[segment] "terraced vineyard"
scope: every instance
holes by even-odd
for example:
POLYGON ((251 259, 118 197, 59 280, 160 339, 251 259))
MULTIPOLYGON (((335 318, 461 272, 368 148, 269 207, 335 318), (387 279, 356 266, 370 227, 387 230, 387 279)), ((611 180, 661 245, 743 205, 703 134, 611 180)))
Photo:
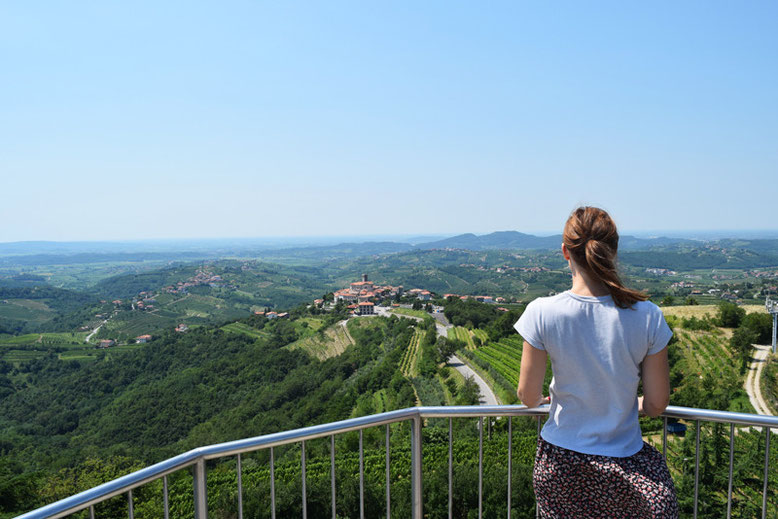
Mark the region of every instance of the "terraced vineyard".
POLYGON ((465 343, 468 350, 473 350, 476 348, 475 344, 473 340, 473 333, 465 327, 459 326, 451 328, 448 332, 448 337, 454 339, 459 340, 465 343))
POLYGON ((727 336, 719 330, 712 332, 680 330, 676 329, 679 342, 678 346, 684 357, 691 372, 705 373, 710 372, 719 376, 728 375, 739 377, 739 364, 732 356, 729 349, 727 336))
POLYGON ((344 327, 339 323, 329 327, 321 333, 317 333, 298 340, 284 347, 291 350, 296 349, 303 349, 316 358, 323 360, 341 354, 349 346, 353 344, 344 327))
POLYGON ((486 345, 474 350, 473 354, 485 363, 490 365, 515 388, 518 384, 520 369, 522 345, 521 338, 517 336, 512 336, 500 340, 499 342, 491 342, 486 345))
POLYGON ((423 332, 419 330, 416 330, 412 338, 404 356, 403 357, 400 364, 400 368, 403 375, 410 378, 417 376, 417 360, 421 341, 423 337, 423 332))

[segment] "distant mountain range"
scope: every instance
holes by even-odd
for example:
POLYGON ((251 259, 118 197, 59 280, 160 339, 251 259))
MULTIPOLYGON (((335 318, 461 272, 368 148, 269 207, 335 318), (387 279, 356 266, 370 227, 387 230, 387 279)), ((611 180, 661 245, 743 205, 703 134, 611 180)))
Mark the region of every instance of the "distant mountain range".
MULTIPOLYGON (((500 231, 482 235, 477 235, 470 233, 460 235, 436 241, 418 244, 415 248, 424 249, 453 248, 473 250, 506 249, 538 250, 553 249, 560 247, 562 240, 562 234, 542 237, 523 233, 516 231, 500 231)), ((699 244, 700 243, 689 239, 660 237, 644 239, 631 236, 621 236, 620 241, 620 250, 635 250, 660 246, 685 245, 699 244)))
MULTIPOLYGON (((257 240, 218 240, 155 242, 28 242, 0 243, 0 266, 88 263, 119 261, 137 262, 160 261, 192 261, 200 259, 237 258, 259 258, 286 263, 302 262, 306 263, 392 253, 401 253, 415 250, 456 249, 478 251, 503 249, 512 250, 557 250, 563 238, 560 234, 549 236, 538 236, 515 231, 499 231, 481 235, 469 233, 428 241, 423 237, 394 239, 398 241, 364 241, 320 243, 311 242, 295 244, 287 242, 261 243, 257 240)), ((620 237, 619 250, 624 251, 635 251, 665 249, 685 250, 709 246, 730 249, 746 249, 761 253, 778 254, 778 239, 735 239, 697 240, 675 237, 661 237, 641 238, 629 234, 620 237)))

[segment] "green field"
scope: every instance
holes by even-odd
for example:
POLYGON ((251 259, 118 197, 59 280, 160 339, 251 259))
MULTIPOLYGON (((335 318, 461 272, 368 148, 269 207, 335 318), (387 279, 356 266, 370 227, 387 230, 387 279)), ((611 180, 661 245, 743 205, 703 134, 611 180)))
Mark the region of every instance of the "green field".
POLYGON ((401 315, 423 319, 430 319, 432 318, 429 313, 419 310, 415 310, 407 308, 393 308, 390 312, 399 315, 401 315))
POLYGON ((270 336, 269 333, 252 327, 244 323, 237 322, 233 322, 222 327, 221 329, 232 333, 241 334, 257 339, 262 338, 266 338, 270 336))
POLYGON ((42 323, 52 318, 55 314, 53 310, 46 305, 43 301, 27 299, 5 299, 0 301, 0 318, 4 319, 15 320, 38 324, 42 323))
POLYGON ((106 350, 96 348, 92 345, 85 344, 86 332, 76 332, 72 333, 53 333, 29 334, 11 337, 0 338, 0 359, 16 364, 22 362, 44 357, 53 352, 61 360, 93 360, 104 352, 117 353, 122 353, 143 347, 143 344, 132 344, 116 346, 106 350))

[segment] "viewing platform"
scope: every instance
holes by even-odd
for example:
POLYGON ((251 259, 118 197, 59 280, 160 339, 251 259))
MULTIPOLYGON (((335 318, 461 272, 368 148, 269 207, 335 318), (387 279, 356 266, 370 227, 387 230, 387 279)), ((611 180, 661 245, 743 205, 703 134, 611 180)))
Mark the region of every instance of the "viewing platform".
MULTIPOLYGON (((197 448, 62 500, 21 515, 20 519, 65 517, 79 511, 88 510, 91 518, 95 518, 95 505, 114 497, 125 494, 127 517, 134 519, 133 490, 162 478, 162 500, 165 519, 170 517, 168 476, 184 469, 191 470, 193 475, 192 501, 195 519, 206 519, 210 513, 207 492, 208 477, 206 461, 231 457, 235 458, 237 505, 233 517, 244 518, 244 499, 242 455, 269 449, 270 471, 270 491, 266 498, 272 517, 276 518, 276 494, 274 468, 274 448, 292 444, 300 445, 300 463, 301 485, 300 504, 303 518, 308 518, 308 501, 312 497, 306 486, 306 441, 329 437, 330 473, 329 498, 318 496, 319 500, 328 499, 332 519, 338 516, 335 439, 337 435, 353 432, 359 432, 359 517, 391 517, 393 498, 389 482, 392 463, 390 441, 390 425, 401 423, 410 423, 410 434, 406 441, 410 442, 410 469, 411 509, 413 519, 425 517, 422 431, 427 421, 439 419, 448 420, 448 517, 452 517, 453 481, 453 433, 452 424, 454 419, 478 419, 478 518, 484 517, 484 436, 492 418, 507 420, 507 449, 504 454, 507 471, 507 492, 505 498, 505 515, 510 519, 512 511, 512 464, 514 460, 512 426, 516 417, 535 419, 539 430, 544 416, 548 414, 548 406, 529 408, 522 406, 445 406, 441 407, 413 407, 197 448), (383 427, 386 468, 385 501, 380 510, 365 510, 365 459, 363 447, 363 431, 383 427)), ((729 424, 728 480, 726 518, 732 514, 733 476, 736 428, 761 428, 764 440, 761 517, 767 517, 771 430, 778 429, 778 417, 670 406, 662 416, 662 452, 667 457, 668 435, 668 419, 682 419, 695 428, 693 517, 698 517, 698 499, 700 487, 700 428, 702 423, 729 424)))

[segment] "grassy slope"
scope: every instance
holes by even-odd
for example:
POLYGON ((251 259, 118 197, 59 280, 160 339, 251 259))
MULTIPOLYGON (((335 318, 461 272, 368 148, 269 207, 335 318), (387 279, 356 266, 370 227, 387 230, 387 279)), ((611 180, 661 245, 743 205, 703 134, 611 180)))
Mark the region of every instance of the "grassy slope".
POLYGON ((302 349, 320 360, 324 360, 328 358, 336 356, 344 352, 352 343, 341 324, 336 323, 323 331, 298 340, 285 347, 291 350, 302 349))

